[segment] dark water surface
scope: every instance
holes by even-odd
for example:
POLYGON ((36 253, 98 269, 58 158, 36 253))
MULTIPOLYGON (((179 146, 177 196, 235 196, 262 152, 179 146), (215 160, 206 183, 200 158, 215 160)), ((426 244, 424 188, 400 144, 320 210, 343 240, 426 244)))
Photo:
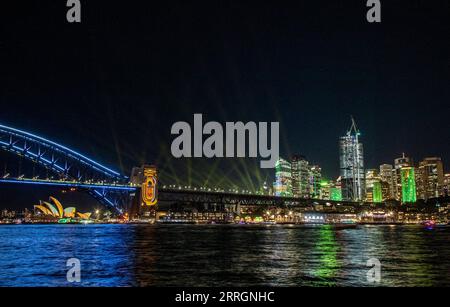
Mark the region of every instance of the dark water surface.
POLYGON ((450 228, 428 230, 418 226, 360 226, 356 229, 336 230, 328 226, 308 227, 272 225, 268 226, 214 225, 11 225, 0 227, 0 286, 73 286, 66 279, 66 261, 70 258, 79 258, 81 266, 81 286, 251 286, 255 285, 276 286, 369 286, 366 275, 369 268, 365 266, 369 258, 378 258, 382 263, 380 286, 450 286, 450 228))

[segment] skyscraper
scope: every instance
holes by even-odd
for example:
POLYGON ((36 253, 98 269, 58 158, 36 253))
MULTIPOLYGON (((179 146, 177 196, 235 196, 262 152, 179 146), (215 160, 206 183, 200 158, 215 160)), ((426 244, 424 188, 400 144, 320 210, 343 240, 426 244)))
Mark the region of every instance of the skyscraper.
POLYGON ((402 203, 413 203, 417 201, 416 193, 415 174, 414 167, 402 167, 401 170, 401 177, 402 199, 402 203))
POLYGON ((402 180, 401 171, 404 167, 405 168, 413 167, 413 162, 411 158, 405 156, 404 152, 401 157, 394 160, 394 166, 395 168, 393 173, 394 177, 394 182, 395 194, 395 199, 399 201, 402 201, 402 190, 403 192, 402 185, 402 180))
POLYGON ((291 167, 291 163, 281 158, 276 162, 275 169, 275 180, 273 189, 275 196, 292 196, 292 184, 291 167))
POLYGON ((426 200, 430 198, 438 197, 444 195, 443 187, 444 185, 444 179, 443 164, 440 157, 428 157, 419 163, 416 176, 417 196, 420 199, 426 200))
POLYGON ((363 151, 363 145, 359 141, 360 133, 353 118, 352 119, 352 124, 346 135, 340 138, 340 171, 342 186, 342 198, 345 200, 360 201, 364 199, 365 191, 365 181, 363 151))
POLYGON ((300 156, 294 155, 291 159, 291 166, 292 186, 292 192, 294 197, 299 197, 300 193, 300 166, 299 162, 302 157, 300 156))
POLYGON ((320 198, 321 193, 320 188, 321 190, 321 167, 317 165, 312 165, 310 168, 309 184, 310 190, 310 194, 311 198, 315 198, 316 199, 320 198))
POLYGON ((292 192, 295 197, 308 198, 310 197, 310 184, 309 180, 310 176, 310 170, 309 163, 304 156, 298 155, 293 155, 291 162, 292 186, 292 192))
POLYGON ((383 164, 379 166, 380 170, 380 177, 382 184, 387 186, 387 194, 386 192, 383 198, 384 200, 391 199, 396 199, 395 186, 393 168, 394 167, 390 164, 383 164))

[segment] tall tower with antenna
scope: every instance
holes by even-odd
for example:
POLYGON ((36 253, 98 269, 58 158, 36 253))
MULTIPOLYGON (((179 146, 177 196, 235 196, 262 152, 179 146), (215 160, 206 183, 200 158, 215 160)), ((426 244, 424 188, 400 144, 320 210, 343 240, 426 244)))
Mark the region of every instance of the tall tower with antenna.
POLYGON ((360 141, 360 136, 361 134, 357 127, 356 123, 353 117, 351 117, 352 125, 345 136, 340 137, 340 170, 342 189, 342 197, 344 200, 355 201, 360 201, 364 200, 365 194, 365 175, 364 168, 363 145, 360 141))

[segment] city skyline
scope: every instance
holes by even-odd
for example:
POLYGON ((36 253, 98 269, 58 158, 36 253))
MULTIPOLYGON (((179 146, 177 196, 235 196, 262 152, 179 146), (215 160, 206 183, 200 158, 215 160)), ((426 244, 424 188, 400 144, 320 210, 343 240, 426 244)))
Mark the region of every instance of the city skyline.
POLYGON ((352 116, 350 127, 345 136, 339 138, 340 175, 336 178, 323 178, 321 165, 310 164, 305 156, 295 154, 287 160, 280 157, 275 168, 275 179, 273 183, 273 195, 278 196, 336 200, 365 201, 377 203, 394 200, 404 203, 415 203, 419 200, 426 201, 430 198, 444 197, 449 195, 450 173, 445 172, 444 164, 441 157, 425 157, 417 162, 412 158, 402 153, 402 156, 392 160, 393 163, 383 163, 374 168, 364 167, 364 157, 363 142, 360 137, 361 134, 352 116))
MULTIPOLYGON (((336 178, 324 176, 320 165, 311 163, 305 156, 295 154, 291 157, 293 162, 291 167, 291 162, 283 162, 288 164, 286 166, 292 174, 292 179, 289 179, 288 187, 283 189, 286 192, 280 193, 273 192, 274 195, 283 196, 291 196, 303 198, 309 198, 313 195, 318 199, 375 201, 374 195, 379 195, 383 192, 383 200, 389 199, 384 196, 391 187, 382 187, 381 184, 386 183, 386 174, 382 175, 382 166, 389 167, 393 170, 397 170, 392 180, 397 180, 394 185, 395 197, 390 198, 405 202, 409 201, 407 199, 402 199, 402 176, 407 176, 406 173, 401 173, 401 166, 412 167, 412 174, 414 187, 411 187, 414 192, 409 200, 414 203, 417 199, 425 200, 443 195, 447 195, 443 192, 443 180, 446 179, 446 187, 448 192, 448 178, 449 174, 445 172, 444 164, 440 157, 426 157, 416 163, 411 157, 406 157, 403 152, 403 156, 393 160, 394 164, 381 164, 377 167, 373 168, 361 166, 362 181, 360 190, 364 193, 356 199, 345 193, 345 183, 340 182, 338 187, 328 185, 329 191, 324 193, 320 185, 327 185, 334 182, 336 178), (433 180, 440 182, 438 184, 434 182, 435 186, 439 185, 439 192, 435 192, 437 188, 433 189, 424 187, 422 176, 426 174, 426 165, 431 163, 436 160, 441 174, 433 180), (374 182, 372 178, 369 185, 365 185, 366 175, 366 171, 374 177, 384 179, 380 181, 375 180, 375 190, 372 191, 374 182), (370 188, 370 194, 367 198, 365 194, 370 188), (311 175, 314 169, 317 175, 311 175), (302 168, 304 175, 301 175, 302 168), (295 186, 299 186, 298 191, 295 186), (299 172, 297 176, 295 172, 299 172), (322 196, 325 193, 326 197, 322 196)), ((233 191, 239 191, 243 193, 260 193, 264 190, 263 187, 268 182, 267 178, 256 182, 253 188, 239 186, 234 183, 230 186, 213 184, 213 182, 208 185, 192 185, 192 188, 200 189, 204 188, 214 190, 233 191)), ((342 145, 352 133, 356 136, 360 136, 361 134, 355 123, 353 118, 351 118, 351 125, 345 137, 340 137, 340 148, 342 156, 342 145)), ((162 182, 158 185, 162 187, 179 187, 191 189, 191 185, 184 183, 162 182)), ((274 177, 274 191, 276 190, 277 178, 276 171, 279 166, 277 162, 274 177)), ((24 204, 22 203, 19 207, 27 207, 30 201, 24 204)), ((41 190, 39 194, 41 195, 45 188, 40 187, 41 190)), ((377 201, 381 201, 380 196, 377 196, 377 201)), ((3 188, 8 184, 3 183, 3 188)), ((284 185, 280 181, 279 186, 284 185)), ((364 159, 363 152, 361 158, 364 159)), ((341 174, 338 179, 342 178, 341 174)))

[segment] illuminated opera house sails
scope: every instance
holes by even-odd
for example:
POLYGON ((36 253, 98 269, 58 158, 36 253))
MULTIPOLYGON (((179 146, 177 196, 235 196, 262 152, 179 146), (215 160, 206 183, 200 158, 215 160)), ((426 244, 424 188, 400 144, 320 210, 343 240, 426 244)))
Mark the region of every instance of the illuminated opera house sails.
POLYGON ((86 220, 90 218, 91 212, 85 213, 76 212, 76 207, 69 207, 64 209, 61 203, 54 197, 50 197, 50 202, 40 201, 40 204, 34 206, 35 212, 42 214, 49 217, 58 218, 73 218, 78 217, 81 219, 86 220))

